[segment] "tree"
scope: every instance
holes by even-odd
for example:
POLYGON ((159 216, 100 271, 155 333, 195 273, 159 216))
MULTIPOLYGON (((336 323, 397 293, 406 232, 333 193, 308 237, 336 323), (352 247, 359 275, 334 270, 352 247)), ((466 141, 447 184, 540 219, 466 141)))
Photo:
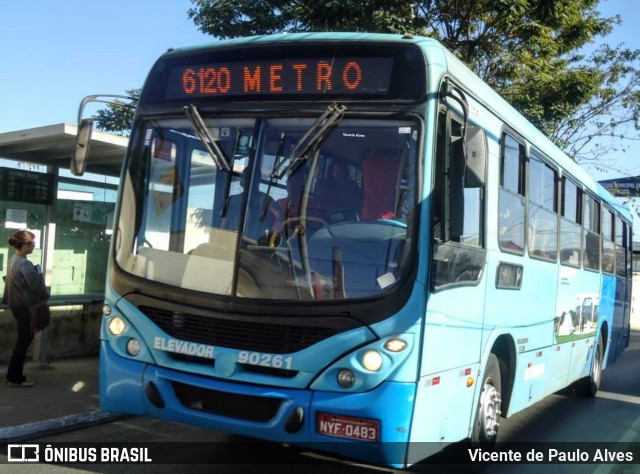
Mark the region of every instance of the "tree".
POLYGON ((132 124, 136 104, 140 94, 140 89, 125 90, 127 96, 131 98, 130 102, 126 102, 116 99, 110 102, 107 108, 98 110, 94 118, 97 129, 123 135, 128 135, 132 124))
POLYGON ((638 65, 640 52, 606 45, 586 54, 582 52, 597 38, 607 36, 621 21, 619 17, 602 18, 597 10, 599 0, 239 0, 192 0, 193 6, 187 13, 201 31, 220 38, 228 38, 282 32, 328 31, 351 31, 425 35, 438 39, 533 123, 573 157, 583 159, 600 152, 600 138, 613 136, 621 139, 636 140, 640 139, 640 69, 638 65))

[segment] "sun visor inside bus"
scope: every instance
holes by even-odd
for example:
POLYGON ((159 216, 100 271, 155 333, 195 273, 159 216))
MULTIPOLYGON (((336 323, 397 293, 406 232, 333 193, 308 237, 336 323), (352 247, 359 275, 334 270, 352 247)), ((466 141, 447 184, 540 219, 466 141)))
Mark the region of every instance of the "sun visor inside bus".
POLYGON ((465 148, 466 154, 465 188, 474 188, 483 186, 485 184, 487 153, 486 135, 483 129, 468 123, 466 131, 466 144, 465 148))

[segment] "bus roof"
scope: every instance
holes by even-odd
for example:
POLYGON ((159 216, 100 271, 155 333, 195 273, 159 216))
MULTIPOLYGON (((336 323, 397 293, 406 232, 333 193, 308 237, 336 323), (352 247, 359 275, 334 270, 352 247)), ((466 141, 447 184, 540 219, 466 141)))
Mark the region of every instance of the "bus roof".
POLYGON ((284 33, 269 35, 262 35, 240 38, 228 39, 202 44, 173 49, 164 54, 170 55, 209 49, 212 48, 223 48, 252 45, 282 43, 292 43, 304 41, 321 42, 369 41, 374 42, 406 42, 421 43, 428 42, 439 45, 440 43, 431 38, 408 35, 373 33, 322 32, 315 33, 311 32, 308 33, 284 33))

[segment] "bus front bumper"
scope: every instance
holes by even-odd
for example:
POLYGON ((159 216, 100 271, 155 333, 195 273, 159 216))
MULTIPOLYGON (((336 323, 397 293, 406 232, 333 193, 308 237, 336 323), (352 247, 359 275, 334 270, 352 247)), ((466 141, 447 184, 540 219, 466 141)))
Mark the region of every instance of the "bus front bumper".
POLYGON ((100 401, 102 410, 149 416, 165 420, 199 426, 239 435, 294 445, 376 464, 403 467, 405 463, 415 389, 415 384, 386 382, 371 391, 360 393, 323 392, 230 382, 151 365, 120 357, 112 351, 106 342, 102 340, 100 354, 100 401))

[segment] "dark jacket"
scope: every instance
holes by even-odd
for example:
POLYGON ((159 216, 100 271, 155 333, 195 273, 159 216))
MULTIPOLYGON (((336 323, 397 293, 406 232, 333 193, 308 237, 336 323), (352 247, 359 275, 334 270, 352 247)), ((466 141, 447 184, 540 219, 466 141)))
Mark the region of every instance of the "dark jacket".
POLYGON ((8 268, 8 273, 5 282, 5 295, 3 299, 9 306, 18 307, 24 307, 26 302, 29 306, 48 299, 49 297, 43 276, 27 258, 17 255, 13 255, 9 261, 8 268))

